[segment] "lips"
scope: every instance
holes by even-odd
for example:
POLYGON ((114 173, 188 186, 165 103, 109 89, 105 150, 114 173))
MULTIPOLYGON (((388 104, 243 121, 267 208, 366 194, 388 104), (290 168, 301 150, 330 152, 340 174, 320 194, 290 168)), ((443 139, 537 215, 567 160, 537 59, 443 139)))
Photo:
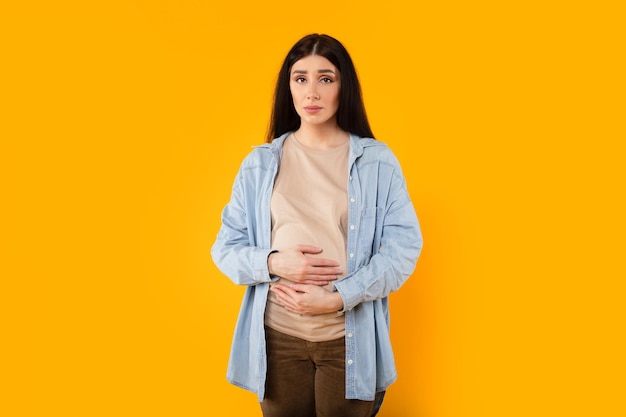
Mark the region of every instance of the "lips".
POLYGON ((307 113, 316 113, 322 110, 322 107, 316 106, 305 106, 304 109, 307 113))

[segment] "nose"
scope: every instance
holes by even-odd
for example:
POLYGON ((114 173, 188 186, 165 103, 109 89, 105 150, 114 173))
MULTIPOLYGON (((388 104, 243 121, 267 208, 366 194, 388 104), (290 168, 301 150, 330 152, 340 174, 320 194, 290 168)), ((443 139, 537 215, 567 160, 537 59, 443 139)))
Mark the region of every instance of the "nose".
POLYGON ((307 92, 307 98, 310 99, 319 99, 319 96, 317 92, 317 88, 315 84, 316 83, 311 83, 307 92))

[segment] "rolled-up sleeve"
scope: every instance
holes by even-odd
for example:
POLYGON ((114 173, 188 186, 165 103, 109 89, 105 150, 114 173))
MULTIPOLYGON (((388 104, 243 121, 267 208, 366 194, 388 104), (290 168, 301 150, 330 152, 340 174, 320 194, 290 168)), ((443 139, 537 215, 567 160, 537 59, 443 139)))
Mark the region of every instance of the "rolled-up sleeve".
POLYGON ((246 191, 255 192, 255 187, 245 186, 245 179, 246 170, 240 169, 233 186, 230 200, 222 211, 221 226, 216 239, 211 249, 212 258, 218 269, 236 284, 241 285, 253 285, 271 281, 276 278, 270 276, 267 263, 267 258, 272 251, 270 248, 261 247, 257 241, 255 230, 258 221, 256 209, 252 203, 256 200, 250 195, 246 195, 246 191))
MULTIPOLYGON (((361 303, 386 297, 392 292, 398 290, 414 271, 417 260, 422 250, 423 240, 419 222, 406 188, 405 181, 398 167, 394 172, 389 183, 389 192, 381 216, 376 218, 376 228, 381 230, 374 233, 371 259, 359 259, 359 267, 353 272, 335 283, 334 287, 340 294, 344 302, 344 311, 352 309, 361 303)), ((366 242, 364 246, 368 246, 371 242, 366 242)))

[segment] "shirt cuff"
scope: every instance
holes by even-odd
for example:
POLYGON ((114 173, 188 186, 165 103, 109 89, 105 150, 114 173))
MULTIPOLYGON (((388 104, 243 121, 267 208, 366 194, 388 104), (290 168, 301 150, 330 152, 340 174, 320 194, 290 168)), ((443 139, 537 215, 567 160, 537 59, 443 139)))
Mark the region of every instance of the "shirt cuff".
POLYGON ((254 272, 255 274, 254 279, 258 282, 270 282, 275 281, 279 278, 274 275, 270 275, 267 260, 270 254, 278 251, 274 249, 260 249, 256 256, 254 272))
POLYGON ((361 297, 362 292, 355 283, 351 283, 342 280, 333 284, 333 289, 337 291, 340 295, 343 301, 343 309, 339 312, 345 312, 351 310, 359 304, 361 297))

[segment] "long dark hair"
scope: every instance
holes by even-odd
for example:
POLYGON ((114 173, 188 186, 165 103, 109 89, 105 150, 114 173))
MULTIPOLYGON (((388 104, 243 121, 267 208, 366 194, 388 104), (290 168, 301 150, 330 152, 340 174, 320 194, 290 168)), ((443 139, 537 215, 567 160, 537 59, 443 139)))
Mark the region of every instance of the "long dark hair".
POLYGON ((337 68, 341 75, 341 85, 338 110, 336 117, 338 126, 342 129, 362 137, 374 137, 368 121, 362 97, 361 88, 353 62, 345 47, 337 40, 330 36, 323 34, 310 34, 299 40, 288 53, 279 72, 274 98, 271 118, 267 136, 267 142, 271 142, 275 138, 287 132, 297 130, 300 126, 300 118, 295 109, 290 90, 290 72, 293 64, 297 61, 310 55, 317 55, 326 58, 337 68))

